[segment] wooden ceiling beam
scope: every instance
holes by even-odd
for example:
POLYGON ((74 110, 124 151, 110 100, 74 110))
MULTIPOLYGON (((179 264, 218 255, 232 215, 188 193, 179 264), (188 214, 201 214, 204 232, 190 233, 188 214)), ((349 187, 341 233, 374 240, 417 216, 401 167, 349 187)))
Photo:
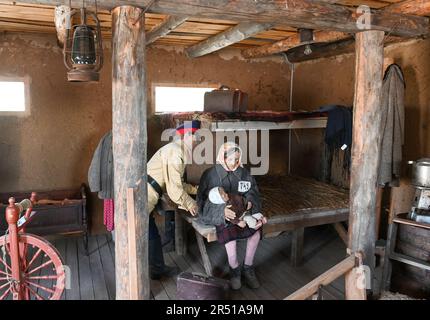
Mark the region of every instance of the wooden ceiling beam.
POLYGON ((383 9, 384 11, 392 13, 398 13, 411 15, 422 16, 430 16, 430 0, 407 0, 401 2, 395 3, 388 6, 383 9))
MULTIPOLYGON (((241 54, 246 58, 256 58, 275 54, 286 51, 291 48, 300 44, 300 39, 298 35, 294 35, 283 40, 267 45, 256 48, 245 49, 241 54)), ((390 5, 380 10, 382 11, 396 14, 405 13, 417 16, 425 16, 430 15, 430 0, 408 0, 390 5)), ((336 49, 340 46, 338 41, 343 39, 347 40, 351 39, 350 35, 346 33, 336 32, 329 33, 324 31, 315 33, 315 42, 337 42, 332 45, 324 47, 328 50, 336 49)), ((343 49, 338 53, 343 53, 346 47, 345 45, 341 45, 343 49)), ((310 57, 303 57, 302 61, 309 60, 310 57)))
POLYGON ((263 31, 265 31, 273 28, 274 24, 268 23, 243 22, 225 31, 215 35, 187 49, 186 53, 190 58, 194 58, 203 56, 219 50, 226 47, 241 41, 263 31))
MULTIPOLYGON (((313 49, 311 54, 307 55, 297 52, 290 55, 289 62, 295 63, 318 59, 323 58, 327 58, 343 54, 353 53, 355 50, 355 38, 348 38, 348 39, 332 42, 330 42, 321 47, 313 49)), ((384 46, 408 40, 404 38, 390 36, 385 39, 384 46)))
POLYGON ((188 16, 170 16, 169 18, 158 26, 157 25, 154 29, 147 33, 146 38, 146 43, 147 45, 151 44, 160 38, 163 37, 182 24, 188 19, 188 16))
MULTIPOLYGON (((309 0, 250 1, 246 0, 158 0, 149 8, 149 12, 173 15, 183 15, 208 18, 231 20, 239 22, 250 21, 261 23, 271 23, 279 25, 286 25, 303 28, 341 31, 346 32, 361 32, 360 25, 356 22, 361 18, 354 8, 309 0)), ((428 34, 429 22, 427 18, 406 15, 378 10, 372 12, 372 17, 370 29, 391 32, 395 35, 410 37, 428 34)), ((123 5, 142 7, 148 6, 152 0, 98 0, 98 6, 103 9, 110 9, 123 5)), ((34 4, 53 5, 61 4, 62 0, 21 0, 17 2, 34 4)))
MULTIPOLYGON (((254 48, 250 48, 242 51, 243 58, 254 58, 266 56, 280 53, 285 51, 300 44, 300 37, 298 33, 285 39, 278 41, 274 43, 254 48)), ((320 31, 314 33, 314 40, 317 42, 331 42, 344 39, 350 38, 350 34, 341 32, 333 31, 320 31)))

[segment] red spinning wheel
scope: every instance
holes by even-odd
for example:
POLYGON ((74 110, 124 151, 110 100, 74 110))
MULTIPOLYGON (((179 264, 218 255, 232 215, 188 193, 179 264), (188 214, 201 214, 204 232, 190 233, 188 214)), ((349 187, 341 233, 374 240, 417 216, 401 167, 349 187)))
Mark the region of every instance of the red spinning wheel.
MULTIPOLYGON (((6 218, 9 225, 8 234, 0 238, 0 300, 56 300, 60 299, 65 287, 66 276, 64 266, 58 251, 46 240, 37 236, 18 232, 22 230, 25 224, 18 228, 17 223, 19 214, 21 207, 15 205, 13 197, 11 198, 6 213, 6 218)), ((29 218, 32 209, 30 205, 24 217, 29 218)))

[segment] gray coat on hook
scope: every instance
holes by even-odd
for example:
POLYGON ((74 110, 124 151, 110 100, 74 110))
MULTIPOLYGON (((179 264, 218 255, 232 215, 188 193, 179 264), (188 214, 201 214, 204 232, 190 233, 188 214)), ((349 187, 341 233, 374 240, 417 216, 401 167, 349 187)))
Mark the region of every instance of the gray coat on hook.
POLYGON ((103 136, 96 149, 88 172, 88 177, 89 187, 92 192, 98 192, 99 199, 113 199, 114 195, 113 157, 112 146, 112 133, 111 131, 103 136))
POLYGON ((404 101, 405 82, 403 73, 398 65, 393 64, 388 67, 385 75, 383 83, 381 101, 382 123, 381 133, 382 139, 378 184, 383 186, 387 183, 393 187, 399 186, 399 180, 401 172, 402 152, 402 147, 404 143, 404 124, 405 120, 404 101))

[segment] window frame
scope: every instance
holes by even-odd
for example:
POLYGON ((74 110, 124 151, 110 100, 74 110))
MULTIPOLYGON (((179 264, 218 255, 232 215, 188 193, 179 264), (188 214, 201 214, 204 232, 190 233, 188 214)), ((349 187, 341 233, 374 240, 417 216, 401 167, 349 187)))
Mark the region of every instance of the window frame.
POLYGON ((28 76, 8 76, 0 75, 0 82, 23 82, 24 84, 24 93, 25 107, 24 111, 0 111, 0 116, 5 116, 24 117, 28 116, 31 114, 30 109, 30 77, 28 76))
MULTIPOLYGON (((211 88, 216 89, 220 87, 220 83, 207 83, 207 82, 195 84, 193 83, 169 83, 164 82, 162 83, 152 83, 151 88, 151 105, 152 113, 156 115, 158 115, 166 113, 173 113, 175 112, 163 111, 157 111, 156 108, 156 87, 167 87, 188 88, 211 88)), ((180 112, 198 112, 196 111, 177 111, 180 112)))

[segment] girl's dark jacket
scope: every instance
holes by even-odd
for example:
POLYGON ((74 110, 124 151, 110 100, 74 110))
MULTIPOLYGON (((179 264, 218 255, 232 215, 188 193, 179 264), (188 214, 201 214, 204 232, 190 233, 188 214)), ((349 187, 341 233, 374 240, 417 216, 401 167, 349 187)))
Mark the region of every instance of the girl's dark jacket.
POLYGON ((239 194, 245 197, 246 200, 252 202, 251 214, 261 212, 261 204, 259 192, 255 179, 246 168, 240 167, 233 172, 225 170, 219 163, 214 166, 206 170, 203 174, 200 180, 197 196, 197 202, 199 209, 199 218, 202 223, 214 225, 221 225, 226 223, 224 216, 224 211, 226 204, 213 204, 208 199, 208 195, 210 190, 215 187, 223 187, 227 193, 232 193, 239 194))

